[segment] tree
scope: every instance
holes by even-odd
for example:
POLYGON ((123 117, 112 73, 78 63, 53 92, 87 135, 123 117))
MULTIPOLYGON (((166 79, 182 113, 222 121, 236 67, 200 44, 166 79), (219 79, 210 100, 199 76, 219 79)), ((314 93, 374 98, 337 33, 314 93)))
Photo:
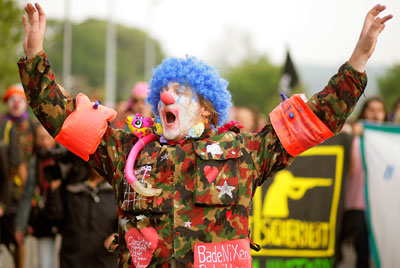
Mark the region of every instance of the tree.
POLYGON ((384 75, 378 77, 378 84, 379 92, 382 97, 385 101, 388 108, 390 109, 393 107, 394 103, 400 96, 400 79, 399 81, 400 73, 400 64, 398 64, 393 66, 386 71, 384 75))
MULTIPOLYGON (((105 82, 105 60, 106 38, 107 22, 93 19, 89 19, 79 24, 72 24, 72 46, 71 73, 74 79, 75 92, 90 92, 97 89, 103 90, 105 82)), ((144 62, 146 33, 138 29, 117 25, 117 100, 126 99, 130 94, 133 86, 137 81, 144 80, 144 62)), ((62 67, 62 57, 63 25, 61 21, 49 20, 48 25, 45 47, 57 76, 61 79, 62 67)), ((157 41, 153 40, 155 44, 155 54, 156 64, 160 63, 164 56, 160 45, 157 41)))
POLYGON ((22 9, 17 5, 16 1, 10 0, 0 0, 0 18, 1 16, 0 25, 0 60, 1 64, 0 79, 0 92, 2 97, 7 88, 12 84, 19 83, 19 79, 17 63, 19 56, 21 56, 22 48, 22 40, 24 28, 21 21, 22 13, 22 9))
POLYGON ((281 73, 281 67, 273 65, 266 57, 261 57, 255 60, 246 60, 237 66, 230 69, 225 76, 229 83, 229 89, 232 93, 233 103, 237 106, 245 106, 258 109, 261 112, 268 113, 280 102, 280 97, 278 92, 281 73))

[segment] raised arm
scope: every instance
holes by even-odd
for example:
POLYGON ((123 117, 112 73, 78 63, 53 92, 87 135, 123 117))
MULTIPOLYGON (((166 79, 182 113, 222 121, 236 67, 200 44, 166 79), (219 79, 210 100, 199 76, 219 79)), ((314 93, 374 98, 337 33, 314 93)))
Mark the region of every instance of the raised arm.
POLYGON ((382 32, 385 27, 385 23, 393 17, 391 14, 381 18, 377 16, 387 7, 379 4, 371 9, 367 14, 359 39, 349 61, 340 68, 338 74, 331 78, 327 86, 324 90, 314 95, 307 103, 317 116, 327 125, 330 130, 336 134, 341 130, 346 120, 354 109, 357 101, 365 89, 367 80, 366 78, 365 69, 367 62, 373 53, 376 46, 378 36, 382 32))
MULTIPOLYGON (((386 22, 392 18, 392 15, 388 15, 382 18, 377 17, 386 7, 381 5, 377 5, 368 12, 358 41, 349 61, 340 67, 337 74, 330 79, 327 86, 321 91, 314 95, 308 100, 307 105, 312 111, 323 123, 332 132, 336 134, 340 131, 353 110, 358 100, 363 93, 367 83, 367 78, 365 72, 365 67, 375 48, 379 34, 383 31, 386 22)), ((286 167, 293 159, 282 145, 271 125, 267 125, 260 133, 246 137, 247 143, 252 144, 257 153, 253 154, 253 158, 260 175, 263 175, 258 184, 262 183, 266 177, 270 176, 275 172, 286 167), (259 140, 259 142, 254 142, 254 139, 259 140)))
POLYGON ((43 50, 43 41, 46 24, 46 17, 44 12, 39 4, 27 4, 25 8, 28 18, 23 16, 23 23, 25 28, 24 49, 27 58, 21 59, 18 63, 21 82, 24 87, 27 99, 33 111, 41 123, 53 137, 58 137, 60 142, 73 152, 81 156, 87 156, 87 154, 79 154, 81 148, 86 147, 80 141, 85 142, 92 138, 89 147, 90 154, 92 154, 92 146, 97 149, 92 158, 91 165, 103 176, 109 181, 111 180, 115 167, 110 164, 123 157, 120 157, 125 153, 126 147, 135 142, 137 140, 132 137, 130 133, 113 129, 106 123, 111 117, 103 119, 104 114, 112 114, 104 107, 99 106, 94 108, 86 97, 71 98, 68 94, 55 80, 55 75, 48 60, 43 50), (71 127, 74 123, 86 118, 92 118, 89 124, 78 124, 79 127, 71 127), (61 132, 63 125, 68 120, 66 131, 61 132), (72 144, 70 137, 73 137, 75 141, 75 146, 68 146, 72 144), (87 127, 91 128, 92 133, 81 129, 87 127), (90 117, 94 112, 95 116, 90 117), (97 143, 101 139, 100 144, 97 143))
POLYGON ((26 16, 23 16, 23 23, 25 28, 24 45, 24 50, 27 58, 18 62, 21 81, 25 91, 28 102, 41 123, 53 137, 58 135, 67 116, 75 110, 75 102, 68 94, 55 80, 55 75, 49 63, 43 50, 43 42, 46 25, 46 17, 43 10, 37 2, 34 7, 32 4, 28 3, 25 8, 29 21, 26 16))

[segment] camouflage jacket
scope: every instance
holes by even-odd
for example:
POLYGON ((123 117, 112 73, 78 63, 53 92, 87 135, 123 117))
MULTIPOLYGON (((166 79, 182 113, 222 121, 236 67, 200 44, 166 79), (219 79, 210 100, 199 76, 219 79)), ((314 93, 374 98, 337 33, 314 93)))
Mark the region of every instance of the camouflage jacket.
MULTIPOLYGON (((146 145, 139 155, 135 165, 135 173, 140 180, 162 190, 161 196, 147 198, 135 194, 124 177, 124 168, 127 156, 132 146, 138 140, 131 133, 121 130, 108 127, 96 151, 90 158, 89 163, 112 184, 116 195, 120 229, 119 247, 120 257, 120 267, 134 267, 124 239, 125 232, 134 227, 140 230, 151 225, 158 232, 158 244, 149 267, 167 267, 174 261, 177 267, 193 267, 194 244, 201 242, 218 242, 249 237, 248 219, 250 202, 257 186, 261 185, 265 179, 277 171, 287 166, 293 159, 284 149, 271 125, 267 125, 259 132, 238 134, 230 131, 219 133, 210 128, 206 129, 199 139, 189 139, 174 145, 165 144, 155 141, 146 145)), ((54 137, 58 134, 66 117, 75 110, 75 102, 60 85, 55 82, 55 77, 44 52, 32 59, 21 59, 19 66, 20 75, 29 103, 40 121, 54 137)), ((341 67, 336 75, 332 77, 325 89, 311 97, 307 104, 324 123, 335 133, 339 131, 352 111, 366 85, 366 75, 356 71, 346 63, 341 67)))

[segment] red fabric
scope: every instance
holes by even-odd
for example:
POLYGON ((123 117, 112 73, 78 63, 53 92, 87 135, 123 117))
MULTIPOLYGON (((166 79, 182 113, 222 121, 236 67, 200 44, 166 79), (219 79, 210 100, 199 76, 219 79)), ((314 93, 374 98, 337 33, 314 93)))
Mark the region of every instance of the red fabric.
POLYGON ((293 156, 296 156, 329 138, 335 135, 331 131, 314 113, 303 100, 300 94, 294 94, 291 98, 284 101, 270 113, 270 118, 274 129, 278 136, 280 141, 288 153, 293 156))
POLYGON ((72 152, 87 162, 89 158, 89 155, 94 153, 98 146, 107 128, 107 121, 112 121, 116 116, 116 111, 110 108, 100 105, 96 109, 93 107, 94 103, 90 101, 86 95, 80 93, 77 98, 76 105, 76 110, 68 116, 64 123, 60 132, 56 137, 55 140, 63 145, 72 152))

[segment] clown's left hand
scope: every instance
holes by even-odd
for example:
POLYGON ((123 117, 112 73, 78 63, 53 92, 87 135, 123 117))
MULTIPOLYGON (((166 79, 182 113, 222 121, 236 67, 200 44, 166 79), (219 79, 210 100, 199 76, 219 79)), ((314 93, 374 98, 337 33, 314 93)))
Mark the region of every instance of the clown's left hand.
POLYGON ((379 34, 382 32, 385 27, 385 23, 393 17, 392 15, 387 15, 382 18, 378 17, 381 12, 387 8, 383 5, 378 4, 371 9, 368 13, 365 19, 363 27, 358 41, 351 57, 349 60, 349 64, 355 69, 360 72, 364 72, 366 64, 368 60, 371 56, 375 48, 379 34))

